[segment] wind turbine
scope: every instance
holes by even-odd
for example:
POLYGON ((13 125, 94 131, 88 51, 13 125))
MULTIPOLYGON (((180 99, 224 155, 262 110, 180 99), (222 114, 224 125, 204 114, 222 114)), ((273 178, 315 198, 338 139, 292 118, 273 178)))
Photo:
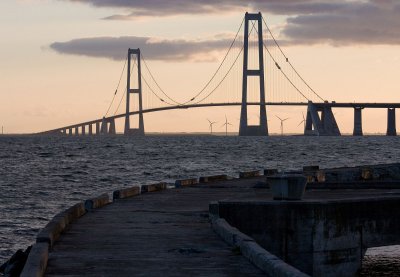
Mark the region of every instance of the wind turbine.
POLYGON ((216 122, 211 122, 208 118, 207 120, 209 123, 210 131, 212 135, 213 131, 212 128, 213 124, 218 123, 216 122))
POLYGON ((289 119, 289 118, 282 119, 276 115, 276 116, 281 122, 281 135, 283 135, 283 122, 289 119))
POLYGON ((228 125, 233 125, 227 121, 227 118, 225 114, 225 120, 226 118, 224 125, 223 123, 222 127, 225 126, 226 130, 226 135, 227 137, 227 133, 228 125))
POLYGON ((299 127, 303 122, 304 128, 305 131, 306 124, 306 120, 304 114, 305 113, 302 113, 303 119, 298 125, 299 127))

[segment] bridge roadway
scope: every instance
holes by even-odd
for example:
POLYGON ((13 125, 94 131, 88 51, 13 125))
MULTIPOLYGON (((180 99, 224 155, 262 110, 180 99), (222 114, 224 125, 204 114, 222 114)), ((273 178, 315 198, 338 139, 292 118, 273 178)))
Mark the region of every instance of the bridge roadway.
MULTIPOLYGON (((319 107, 342 108, 400 108, 400 103, 355 103, 357 102, 349 103, 339 103, 332 101, 334 102, 312 103, 319 107)), ((164 111, 171 110, 184 109, 197 108, 208 107, 231 106, 239 106, 243 103, 239 102, 234 102, 230 103, 213 103, 199 104, 179 105, 156 108, 148 109, 143 110, 142 113, 148 113, 164 111)), ((95 120, 84 122, 46 131, 41 133, 52 133, 59 132, 66 129, 75 128, 79 127, 83 125, 89 125, 98 123, 102 123, 103 119, 95 120)), ((308 106, 309 102, 266 102, 264 106, 308 106)), ((124 112, 123 114, 113 115, 115 116, 106 117, 106 120, 111 120, 125 117, 126 115, 124 112)), ((252 106, 260 106, 260 103, 256 102, 248 102, 247 105, 252 106)), ((139 111, 134 111, 129 113, 130 116, 139 114, 139 111)))

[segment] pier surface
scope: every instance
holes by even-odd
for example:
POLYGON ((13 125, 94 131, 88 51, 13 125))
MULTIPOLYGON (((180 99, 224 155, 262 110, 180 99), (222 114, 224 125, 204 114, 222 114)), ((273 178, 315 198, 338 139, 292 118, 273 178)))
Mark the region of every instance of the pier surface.
MULTIPOLYGON (((178 188, 143 194, 130 198, 115 201, 114 203, 88 213, 69 226, 56 243, 49 254, 48 265, 45 276, 159 276, 163 275, 172 276, 265 276, 261 272, 234 249, 219 238, 213 231, 209 223, 208 210, 210 201, 269 201, 272 197, 269 189, 255 187, 266 180, 263 176, 249 179, 238 179, 178 188)), ((314 190, 306 192, 305 199, 313 200, 358 199, 398 194, 400 190, 314 190)))
POLYGON ((219 182, 208 185, 202 184, 195 186, 164 190, 159 192, 147 193, 130 198, 118 200, 114 203, 88 213, 69 226, 56 243, 49 255, 48 265, 45 276, 200 276, 264 276, 263 273, 218 237, 211 228, 208 218, 208 206, 210 201, 224 199, 237 199, 241 197, 252 197, 257 193, 257 189, 253 189, 251 184, 255 184, 257 179, 250 181, 236 181, 219 182))

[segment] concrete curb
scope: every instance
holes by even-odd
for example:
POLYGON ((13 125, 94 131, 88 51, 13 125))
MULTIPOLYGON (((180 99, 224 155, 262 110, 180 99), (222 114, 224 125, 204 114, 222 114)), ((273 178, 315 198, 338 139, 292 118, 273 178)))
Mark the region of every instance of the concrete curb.
POLYGON ((59 238, 60 234, 64 231, 65 227, 69 225, 72 221, 77 219, 86 213, 84 206, 82 202, 76 204, 64 211, 57 214, 53 218, 39 233, 36 238, 36 243, 44 243, 42 242, 48 243, 50 248, 52 247, 55 241, 59 238))
POLYGON ((109 196, 107 193, 105 193, 95 198, 93 198, 86 200, 84 204, 86 211, 90 211, 94 209, 100 208, 110 203, 109 196))
POLYGON ((199 183, 199 180, 196 178, 192 178, 190 179, 186 179, 176 180, 175 183, 175 187, 179 187, 186 186, 195 185, 199 183))
POLYGON ((251 171, 239 172, 239 178, 248 178, 257 177, 261 176, 261 174, 259 170, 253 170, 255 171, 251 171))
POLYGON ((206 183, 219 181, 223 181, 228 180, 228 176, 225 174, 221 175, 205 176, 199 178, 199 183, 206 183))
POLYGON ((45 271, 47 267, 49 248, 49 247, 48 243, 37 243, 35 244, 34 244, 31 250, 20 277, 40 277, 44 276, 45 271))
POLYGON ((309 275, 305 274, 294 267, 286 263, 260 246, 250 237, 240 232, 237 228, 233 227, 224 219, 218 217, 216 203, 210 203, 210 211, 211 225, 214 231, 227 243, 232 246, 239 247, 242 254, 245 257, 252 263, 264 272, 271 276, 284 277, 309 277, 309 275))
POLYGON ((138 195, 140 195, 141 191, 141 190, 140 186, 136 186, 128 188, 113 191, 113 200, 120 199, 122 199, 132 197, 138 195))
POLYGON ((141 188, 141 193, 153 192, 158 191, 165 190, 167 187, 167 183, 163 182, 160 182, 160 183, 148 185, 142 185, 141 188))

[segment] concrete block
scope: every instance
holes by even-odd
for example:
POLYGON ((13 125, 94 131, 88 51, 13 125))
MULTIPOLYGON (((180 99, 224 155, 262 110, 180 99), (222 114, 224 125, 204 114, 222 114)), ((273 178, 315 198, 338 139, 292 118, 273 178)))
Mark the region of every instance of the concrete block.
POLYGON ((122 199, 132 197, 140 194, 141 192, 140 186, 136 186, 132 187, 118 190, 115 190, 113 193, 113 199, 122 199))
POLYGON ((219 203, 217 201, 213 201, 209 203, 209 214, 215 216, 219 217, 219 203))
POLYGON ((228 176, 226 175, 215 175, 213 176, 204 176, 199 178, 199 182, 202 183, 214 182, 219 181, 223 181, 228 179, 228 176))
POLYGON ((199 180, 197 178, 193 178, 191 179, 186 179, 176 180, 175 182, 175 186, 178 187, 186 186, 195 185, 199 183, 199 180))
POLYGON ((319 170, 319 166, 317 165, 313 165, 311 166, 303 166, 303 172, 315 172, 319 170))
POLYGON ((260 171, 256 170, 252 171, 239 172, 239 178, 249 178, 261 176, 260 171))
POLYGON ((36 238, 36 242, 39 243, 48 243, 51 248, 54 244, 57 239, 58 239, 60 235, 64 230, 67 225, 66 218, 67 217, 61 216, 55 216, 39 233, 36 238))
POLYGON ((90 210, 102 207, 110 203, 109 197, 108 194, 105 193, 95 198, 89 199, 85 201, 85 207, 86 211, 90 211, 90 210))
POLYGON ((85 207, 83 202, 80 202, 74 205, 62 212, 61 212, 54 217, 64 217, 66 225, 68 225, 73 221, 79 218, 85 214, 86 212, 85 207))
POLYGON ((163 190, 165 190, 167 188, 167 184, 163 182, 160 183, 148 185, 142 185, 141 188, 141 193, 152 192, 163 190))
POLYGON ((369 180, 373 179, 373 169, 368 167, 363 167, 365 168, 361 168, 361 178, 364 180, 369 180))
POLYGON ((304 193, 307 180, 303 175, 297 174, 284 174, 282 175, 276 175, 268 177, 267 180, 271 187, 273 198, 275 200, 301 200, 304 193))
POLYGON ((278 169, 264 169, 264 175, 267 176, 271 176, 277 174, 278 174, 278 169))
POLYGON ((22 272, 21 273, 20 277, 43 277, 46 270, 48 259, 48 255, 49 247, 48 243, 37 243, 35 244, 34 244, 31 250, 25 265, 22 272))
POLYGON ((326 176, 324 171, 322 170, 318 170, 316 173, 316 181, 320 183, 324 183, 326 180, 326 176))

